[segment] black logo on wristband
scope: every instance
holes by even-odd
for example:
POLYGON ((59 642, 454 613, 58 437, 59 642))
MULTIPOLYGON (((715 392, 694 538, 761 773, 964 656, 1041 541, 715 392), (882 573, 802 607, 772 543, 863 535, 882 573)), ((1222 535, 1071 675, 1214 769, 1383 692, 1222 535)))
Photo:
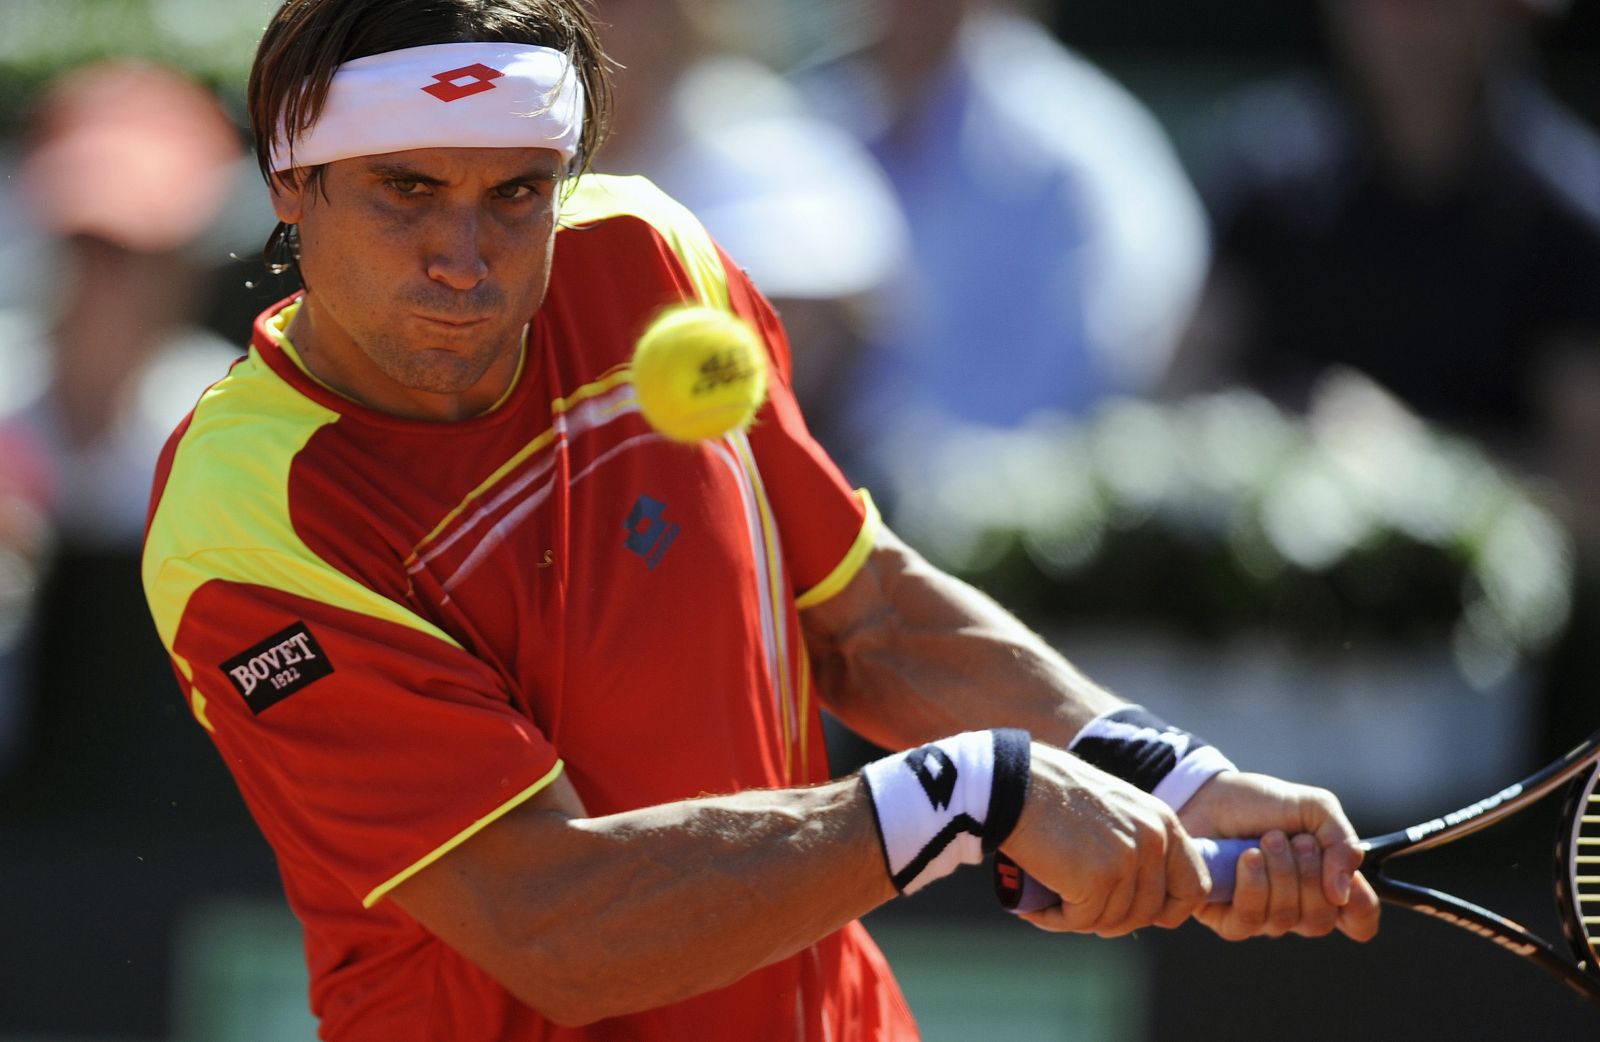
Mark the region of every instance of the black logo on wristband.
POLYGON ((916 777, 936 810, 944 811, 949 808, 957 784, 958 774, 954 761, 937 745, 927 745, 907 753, 904 760, 916 777))

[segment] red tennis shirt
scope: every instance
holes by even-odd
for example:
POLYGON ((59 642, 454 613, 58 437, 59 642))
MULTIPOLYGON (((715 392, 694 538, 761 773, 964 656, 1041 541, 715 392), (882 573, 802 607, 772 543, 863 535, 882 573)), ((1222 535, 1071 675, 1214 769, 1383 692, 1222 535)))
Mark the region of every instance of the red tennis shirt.
POLYGON ((857 923, 722 990, 672 1006, 572 1030, 550 1024, 384 898, 396 886, 565 773, 595 816, 711 793, 819 782, 829 773, 797 612, 847 584, 869 550, 876 517, 808 434, 789 387, 789 350, 772 310, 687 213, 642 180, 586 176, 564 205, 547 300, 530 322, 522 367, 508 396, 488 413, 460 423, 415 422, 365 409, 321 385, 303 370, 283 333, 297 301, 284 302, 258 319, 251 347, 174 433, 159 463, 143 566, 147 598, 193 714, 215 742, 278 859, 288 900, 304 927, 312 1000, 325 1039, 350 1042, 674 1039, 911 1040, 916 1030, 881 955, 857 923), (773 357, 771 396, 750 431, 692 447, 666 442, 641 419, 627 368, 634 340, 661 307, 687 299, 729 308, 759 328, 773 357))

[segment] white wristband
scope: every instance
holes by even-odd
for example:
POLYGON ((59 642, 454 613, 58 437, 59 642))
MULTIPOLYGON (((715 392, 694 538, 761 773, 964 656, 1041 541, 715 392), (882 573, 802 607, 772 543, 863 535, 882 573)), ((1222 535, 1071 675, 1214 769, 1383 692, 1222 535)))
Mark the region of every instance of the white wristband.
POLYGON ((1174 811, 1180 810, 1206 782, 1219 773, 1238 769, 1222 753, 1199 737, 1168 725, 1139 705, 1125 705, 1093 719, 1076 737, 1068 750, 1091 764, 1151 793, 1174 811))
POLYGON ((861 770, 871 796, 888 871, 896 889, 909 894, 965 864, 975 864, 1007 838, 1017 822, 1025 800, 1031 761, 1031 740, 1026 731, 997 729, 960 734, 873 762, 861 770))
POLYGON ((1237 770, 1234 764, 1214 746, 1203 745, 1185 754, 1167 775, 1151 790, 1151 794, 1176 812, 1180 810, 1206 782, 1216 775, 1224 772, 1237 770))

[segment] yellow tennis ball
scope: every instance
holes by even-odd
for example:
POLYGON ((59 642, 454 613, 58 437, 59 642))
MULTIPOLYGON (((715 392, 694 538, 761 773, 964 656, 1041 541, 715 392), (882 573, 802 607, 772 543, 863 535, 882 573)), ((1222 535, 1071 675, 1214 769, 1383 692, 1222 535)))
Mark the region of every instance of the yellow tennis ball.
POLYGON ((751 325, 727 311, 699 305, 683 305, 666 310, 649 325, 636 345, 632 363, 633 385, 644 417, 653 428, 672 440, 689 443, 720 437, 734 430, 747 427, 764 401, 767 388, 767 366, 765 346, 751 325))

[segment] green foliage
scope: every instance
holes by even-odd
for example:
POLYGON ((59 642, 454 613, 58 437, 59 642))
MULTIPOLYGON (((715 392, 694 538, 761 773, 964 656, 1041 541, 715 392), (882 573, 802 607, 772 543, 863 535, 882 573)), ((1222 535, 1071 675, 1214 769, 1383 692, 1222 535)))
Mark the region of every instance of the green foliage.
POLYGON ((1018 432, 992 432, 952 441, 933 463, 934 479, 899 493, 895 526, 937 561, 1035 619, 1156 626, 1209 642, 1251 632, 1318 654, 1360 645, 1447 642, 1465 679, 1487 688, 1542 651, 1566 624, 1572 593, 1573 548, 1567 532, 1535 492, 1470 443, 1426 426, 1371 384, 1350 373, 1327 383, 1307 417, 1290 416, 1252 392, 1239 390, 1168 405, 1126 399, 1110 403, 1081 425, 1055 419, 1018 432))

